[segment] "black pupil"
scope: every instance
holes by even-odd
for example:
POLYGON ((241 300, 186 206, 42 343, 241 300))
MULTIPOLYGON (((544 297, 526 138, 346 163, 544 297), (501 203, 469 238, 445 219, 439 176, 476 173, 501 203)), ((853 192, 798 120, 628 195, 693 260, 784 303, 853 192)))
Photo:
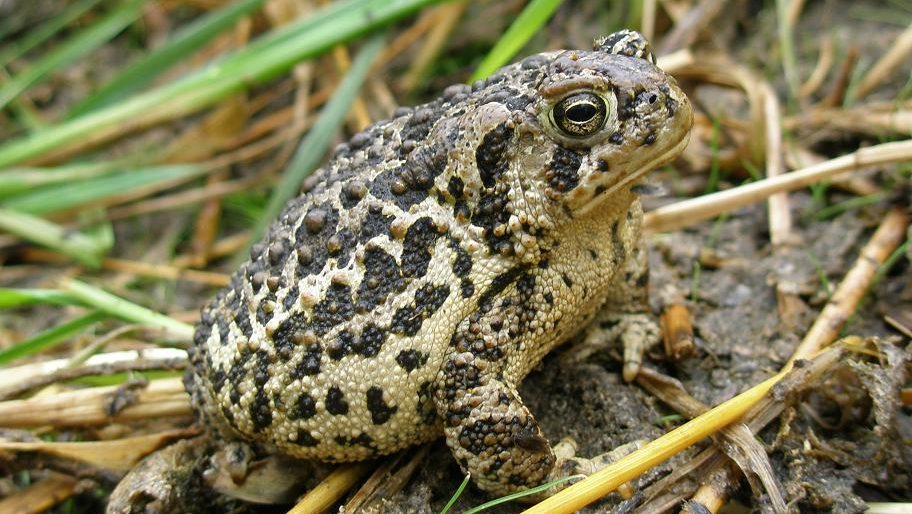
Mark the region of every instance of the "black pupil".
POLYGON ((573 122, 580 123, 587 122, 596 116, 597 112, 596 106, 589 101, 582 101, 569 107, 566 112, 566 118, 573 122))

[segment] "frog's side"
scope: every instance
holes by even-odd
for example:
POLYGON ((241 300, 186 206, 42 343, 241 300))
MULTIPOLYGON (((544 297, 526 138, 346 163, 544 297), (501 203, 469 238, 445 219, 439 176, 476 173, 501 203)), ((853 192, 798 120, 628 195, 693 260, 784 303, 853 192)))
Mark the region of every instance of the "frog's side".
POLYGON ((289 204, 226 288, 203 310, 185 383, 202 418, 228 439, 246 441, 270 452, 323 461, 354 461, 389 453, 444 434, 461 467, 483 488, 497 494, 528 487, 567 472, 517 394, 516 384, 555 346, 581 331, 597 315, 621 322, 625 337, 650 337, 636 321, 644 309, 644 275, 638 247, 642 210, 632 188, 647 171, 674 158, 686 143, 691 121, 691 107, 674 81, 657 68, 641 35, 625 30, 597 42, 594 51, 560 51, 532 56, 473 86, 452 86, 436 101, 398 114, 353 137, 289 204))

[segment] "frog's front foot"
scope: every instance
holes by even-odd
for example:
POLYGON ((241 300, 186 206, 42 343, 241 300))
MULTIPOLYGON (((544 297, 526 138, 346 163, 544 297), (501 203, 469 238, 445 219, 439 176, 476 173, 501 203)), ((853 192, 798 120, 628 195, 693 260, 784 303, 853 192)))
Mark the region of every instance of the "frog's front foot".
POLYGON ((618 313, 608 315, 595 322, 585 330, 582 340, 567 351, 565 358, 572 362, 580 362, 592 355, 606 350, 618 340, 623 346, 623 374, 624 380, 629 382, 635 379, 642 365, 643 356, 646 350, 657 344, 660 340, 660 328, 650 313, 618 313))

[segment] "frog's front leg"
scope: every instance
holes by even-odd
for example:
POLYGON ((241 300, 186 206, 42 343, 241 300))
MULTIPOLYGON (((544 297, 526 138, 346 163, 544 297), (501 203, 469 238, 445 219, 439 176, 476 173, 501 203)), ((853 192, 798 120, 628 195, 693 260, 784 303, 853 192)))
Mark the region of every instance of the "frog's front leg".
MULTIPOLYGON (((512 379, 510 357, 515 355, 516 337, 511 335, 510 328, 522 313, 515 306, 519 304, 507 298, 489 302, 497 307, 480 307, 480 313, 462 322, 452 337, 450 347, 435 384, 435 402, 438 415, 443 419, 446 441, 462 470, 470 474, 475 484, 494 495, 503 495, 530 488, 561 477, 590 472, 603 466, 608 460, 601 456, 592 459, 574 458, 573 444, 562 443, 553 448, 543 434, 533 415, 524 404, 512 379)), ((548 490, 545 494, 556 492, 562 485, 548 490)))
POLYGON ((660 341, 660 330, 650 310, 648 290, 649 275, 648 270, 648 256, 645 243, 641 240, 625 263, 616 278, 602 307, 590 326, 584 330, 581 342, 569 350, 567 354, 570 360, 581 361, 593 354, 604 350, 617 341, 623 344, 623 376, 626 381, 633 381, 642 366, 643 353, 660 341))

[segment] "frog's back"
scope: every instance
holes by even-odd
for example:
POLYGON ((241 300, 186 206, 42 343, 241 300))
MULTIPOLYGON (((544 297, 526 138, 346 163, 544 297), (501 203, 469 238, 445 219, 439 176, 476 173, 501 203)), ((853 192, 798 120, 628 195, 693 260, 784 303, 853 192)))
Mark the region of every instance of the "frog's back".
MULTIPOLYGON (((412 109, 402 109, 393 120, 378 123, 338 148, 330 163, 308 180, 303 194, 291 201, 224 290, 204 310, 196 334, 191 366, 186 381, 197 411, 225 435, 262 443, 290 455, 332 461, 357 460, 391 452, 439 436, 442 431, 433 403, 433 384, 455 326, 468 314, 474 294, 468 218, 457 221, 458 213, 468 214, 457 177, 475 164, 477 144, 461 144, 474 136, 473 128, 460 125, 462 114, 488 99, 473 93, 468 86, 453 86, 437 101, 412 109)), ((523 90, 508 87, 500 96, 517 103, 528 102, 523 90)))

